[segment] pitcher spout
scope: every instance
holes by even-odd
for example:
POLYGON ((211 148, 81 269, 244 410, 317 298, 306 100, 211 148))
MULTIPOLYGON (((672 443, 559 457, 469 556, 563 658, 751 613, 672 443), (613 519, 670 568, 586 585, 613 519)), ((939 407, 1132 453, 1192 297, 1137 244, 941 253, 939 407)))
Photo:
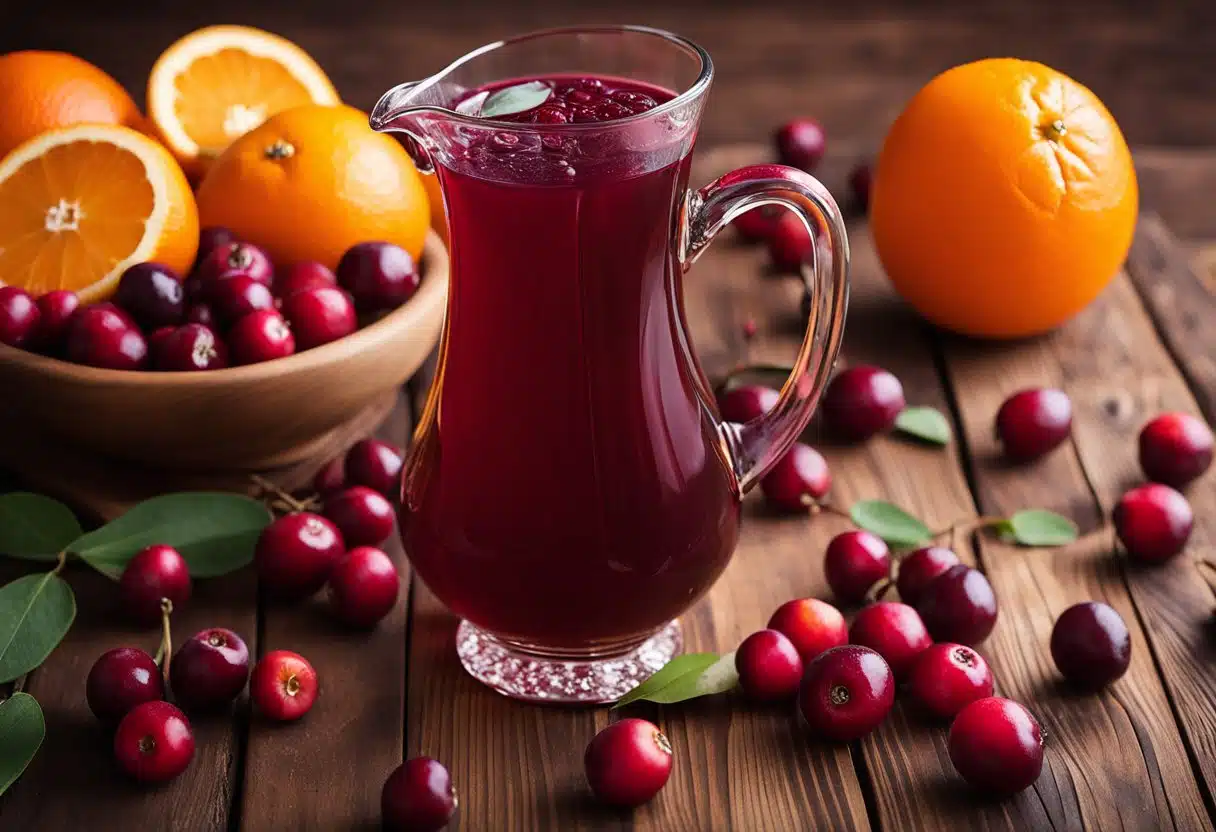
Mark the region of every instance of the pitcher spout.
POLYGON ((410 114, 422 109, 426 109, 426 105, 419 105, 416 94, 419 86, 425 82, 414 81, 400 84, 385 92, 374 106, 369 117, 370 126, 377 132, 406 131, 410 129, 410 114))

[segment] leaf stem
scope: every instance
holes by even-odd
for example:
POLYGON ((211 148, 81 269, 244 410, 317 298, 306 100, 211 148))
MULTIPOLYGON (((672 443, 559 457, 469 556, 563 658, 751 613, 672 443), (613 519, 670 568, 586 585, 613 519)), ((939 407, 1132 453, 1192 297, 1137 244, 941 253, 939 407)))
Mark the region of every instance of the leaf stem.
POLYGON ((58 555, 55 567, 51 570, 51 574, 55 575, 59 575, 65 567, 69 557, 67 550, 63 550, 58 555))
POLYGON ((23 691, 28 680, 28 673, 20 675, 14 682, 10 697, 23 691))
POLYGON ((822 513, 831 514, 851 521, 851 515, 846 511, 828 502, 817 502, 808 495, 803 495, 801 501, 808 509, 812 516, 822 513))
POLYGON ((161 642, 154 660, 161 669, 162 678, 167 683, 169 679, 169 667, 172 655, 171 616, 173 609, 172 601, 167 598, 161 598, 162 622, 161 642))
POLYGON ((931 536, 935 539, 949 534, 952 548, 957 541, 957 535, 964 531, 973 532, 983 528, 997 526, 1007 522, 1007 518, 996 516, 982 516, 975 518, 963 518, 955 521, 946 527, 935 531, 931 531, 931 536))

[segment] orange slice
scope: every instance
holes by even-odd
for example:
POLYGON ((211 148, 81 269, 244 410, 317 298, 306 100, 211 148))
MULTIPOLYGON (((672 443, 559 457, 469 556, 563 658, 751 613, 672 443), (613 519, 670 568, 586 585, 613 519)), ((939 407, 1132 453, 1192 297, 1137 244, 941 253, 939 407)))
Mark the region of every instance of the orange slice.
POLYGON ((147 104, 150 117, 159 134, 187 172, 200 177, 209 165, 231 142, 282 110, 310 103, 333 105, 340 103, 339 96, 321 68, 306 52, 284 38, 255 28, 225 25, 202 28, 178 40, 159 57, 148 80, 147 104))
POLYGON ((0 284, 16 285, 36 295, 61 288, 77 291, 83 304, 100 301, 112 294, 123 271, 133 263, 154 260, 184 274, 191 266, 198 248, 198 213, 189 185, 177 162, 157 141, 129 128, 112 125, 81 125, 48 131, 16 147, 0 164, 0 284))

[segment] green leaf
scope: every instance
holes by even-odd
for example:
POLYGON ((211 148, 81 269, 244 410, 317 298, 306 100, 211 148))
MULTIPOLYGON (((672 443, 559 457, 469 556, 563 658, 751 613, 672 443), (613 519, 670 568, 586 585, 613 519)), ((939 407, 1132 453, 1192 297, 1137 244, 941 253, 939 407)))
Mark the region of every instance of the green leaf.
POLYGON ((270 514, 260 502, 241 495, 226 493, 192 492, 166 495, 142 502, 112 522, 79 538, 69 546, 70 551, 99 571, 114 579, 118 579, 129 560, 142 549, 153 544, 165 544, 177 548, 187 562, 191 576, 195 578, 213 577, 235 571, 251 562, 257 539, 261 531, 270 521, 270 514))
POLYGON ((36 700, 27 693, 19 692, 0 704, 0 796, 17 780, 33 758, 45 737, 45 721, 42 710, 36 700))
POLYGON ((552 88, 542 81, 531 81, 499 89, 490 94, 483 103, 479 113, 481 118, 493 118, 525 112, 541 105, 552 95, 552 88))
POLYGON ((911 546, 927 542, 931 539, 931 532, 923 522, 891 503, 879 500, 866 500, 855 503, 850 510, 850 517, 857 526, 879 536, 890 545, 901 546, 911 546))
POLYGON ((1070 519, 1050 511, 1038 509, 1021 510, 1010 517, 1008 522, 1015 541, 1021 545, 1042 547, 1063 545, 1075 541, 1078 536, 1078 528, 1070 519))
POLYGON ((76 613, 75 599, 70 586, 53 572, 26 575, 0 588, 0 684, 11 681, 39 666, 65 636, 73 621, 76 613))
POLYGON ((939 445, 947 445, 951 438, 951 428, 945 416, 932 407, 907 407, 898 414, 895 423, 896 430, 927 442, 939 445))
POLYGON ((23 559, 46 561, 53 561, 70 543, 81 535, 83 531, 76 517, 68 507, 53 499, 42 495, 24 492, 14 492, 0 495, 0 553, 23 559))
POLYGON ((723 656, 707 652, 681 655, 673 659, 648 679, 621 698, 613 707, 618 708, 636 701, 644 700, 662 704, 670 704, 702 696, 725 692, 734 688, 739 683, 733 652, 723 656))

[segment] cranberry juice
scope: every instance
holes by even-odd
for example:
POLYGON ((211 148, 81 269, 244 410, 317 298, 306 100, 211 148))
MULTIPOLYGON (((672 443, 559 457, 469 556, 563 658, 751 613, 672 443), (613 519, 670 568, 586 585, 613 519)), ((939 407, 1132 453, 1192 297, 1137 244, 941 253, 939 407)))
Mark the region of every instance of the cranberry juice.
MULTIPOLYGON (((453 256, 448 312, 439 372, 408 463, 400 525, 406 549, 420 577, 455 613, 497 635, 554 651, 627 647, 687 609, 723 571, 737 539, 740 503, 706 405, 707 388, 688 350, 683 319, 681 273, 671 241, 687 181, 690 140, 672 143, 658 115, 616 122, 672 99, 668 91, 631 82, 584 78, 542 78, 554 93, 530 111, 498 117, 520 125, 517 131, 484 131, 440 156, 438 168, 447 203, 453 256), (576 125, 547 132, 550 125, 576 125)), ((503 83, 473 93, 482 101, 503 83)))

